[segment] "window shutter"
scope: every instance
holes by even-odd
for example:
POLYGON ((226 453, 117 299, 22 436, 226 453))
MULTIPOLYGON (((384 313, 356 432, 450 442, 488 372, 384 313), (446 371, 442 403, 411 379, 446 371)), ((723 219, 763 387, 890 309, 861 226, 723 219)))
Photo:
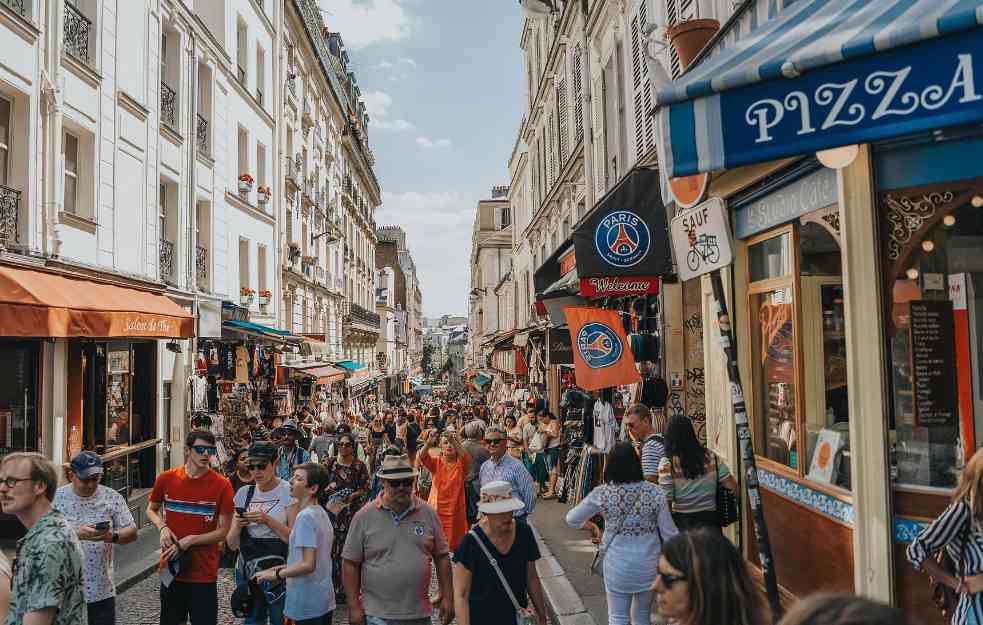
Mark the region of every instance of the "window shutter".
POLYGON ((557 108, 558 124, 557 128, 558 136, 558 149, 561 166, 566 163, 568 152, 568 117, 569 113, 567 101, 566 86, 565 79, 559 81, 557 88, 557 108))
MULTIPOLYGON (((668 29, 680 22, 679 4, 680 0, 666 0, 666 25, 668 29)), ((670 63, 670 73, 672 78, 675 79, 681 75, 681 63, 673 45, 669 44, 667 47, 670 63)), ((685 2, 688 0, 681 0, 685 2)))
POLYGON ((606 159, 604 147, 605 135, 605 116, 606 96, 603 74, 593 81, 592 93, 594 94, 592 98, 592 136, 593 147, 595 186, 597 192, 603 193, 606 188, 606 159))
POLYGON ((632 68, 632 82, 634 109, 634 122, 636 153, 636 159, 641 159, 646 150, 644 132, 646 114, 644 98, 645 74, 645 68, 641 28, 644 23, 644 14, 645 0, 642 0, 639 11, 633 16, 630 25, 632 68))
POLYGON ((557 158, 556 149, 556 129, 554 123, 555 113, 550 113, 547 122, 547 154, 549 169, 548 177, 549 183, 549 188, 551 189, 556 179, 557 171, 556 162, 557 158))
POLYGON ((583 138, 584 131, 583 118, 583 94, 582 51, 578 48, 573 55, 573 100, 572 104, 575 129, 575 142, 580 142, 583 138))

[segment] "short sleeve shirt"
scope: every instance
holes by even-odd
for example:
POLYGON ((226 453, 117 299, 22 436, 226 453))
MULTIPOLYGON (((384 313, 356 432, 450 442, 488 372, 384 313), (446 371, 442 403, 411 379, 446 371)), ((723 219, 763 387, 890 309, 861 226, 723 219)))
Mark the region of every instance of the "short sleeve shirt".
POLYGON ((476 533, 485 547, 494 558, 510 586, 513 593, 522 607, 527 607, 527 597, 528 563, 540 559, 541 555, 529 524, 516 523, 516 535, 510 550, 505 554, 500 553, 480 527, 476 526, 472 532, 467 533, 454 555, 454 561, 461 564, 471 572, 472 580, 469 601, 471 621, 475 625, 496 625, 504 623, 514 623, 516 619, 515 609, 498 576, 475 538, 476 533))
MULTIPOLYGON (((290 486, 288 482, 279 479, 277 486, 265 492, 256 487, 246 512, 263 512, 283 524, 287 525, 287 509, 295 500, 290 494, 290 486)), ((272 538, 280 538, 271 528, 263 523, 250 523, 247 527, 250 536, 257 539, 272 538)), ((248 492, 252 485, 247 485, 242 487, 235 493, 234 502, 235 507, 246 507, 245 503, 247 498, 248 492)))
MULTIPOLYGON (((102 521, 111 521, 111 531, 117 531, 134 525, 134 520, 125 500, 119 492, 100 484, 92 496, 87 498, 80 497, 73 491, 71 483, 57 489, 53 503, 53 507, 60 511, 69 525, 76 529, 82 525, 93 525, 102 521)), ((91 603, 113 597, 116 593, 113 578, 114 568, 113 564, 114 544, 101 541, 80 541, 84 559, 84 593, 86 602, 91 603)))
POLYGON ((640 457, 643 473, 646 478, 658 476, 660 463, 665 455, 665 447, 661 436, 652 434, 641 444, 640 457))
POLYGON ((10 610, 7 617, 6 625, 21 625, 26 614, 52 608, 57 611, 52 625, 86 625, 87 614, 83 589, 83 553, 76 534, 60 512, 53 509, 40 519, 17 544, 17 565, 12 585, 10 610))
POLYGON ((302 548, 315 548, 315 569, 311 574, 287 578, 287 593, 284 614, 294 621, 315 619, 333 611, 336 606, 332 576, 332 547, 334 538, 333 527, 327 512, 321 506, 310 506, 305 508, 297 515, 291 532, 287 564, 291 566, 302 561, 303 555, 302 548))
POLYGON ((343 559, 361 564, 363 606, 366 614, 387 620, 422 619, 431 616, 432 610, 429 599, 432 563, 437 558, 450 553, 438 514, 424 501, 414 498, 412 508, 400 515, 385 507, 381 496, 357 512, 352 520, 342 554, 343 559))

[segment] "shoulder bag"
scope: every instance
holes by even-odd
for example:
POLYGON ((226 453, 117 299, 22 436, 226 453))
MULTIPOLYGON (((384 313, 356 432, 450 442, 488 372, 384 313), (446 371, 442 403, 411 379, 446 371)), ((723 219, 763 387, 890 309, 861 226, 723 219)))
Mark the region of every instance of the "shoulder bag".
POLYGON ((738 521, 740 517, 740 509, 734 492, 720 485, 718 463, 716 454, 714 454, 714 472, 716 484, 716 510, 718 522, 721 527, 726 527, 738 521))
MULTIPOLYGON (((241 530, 240 537, 240 552, 244 578, 250 580, 258 572, 271 568, 285 565, 288 553, 288 544, 278 538, 259 538, 251 537, 247 527, 241 530)), ((267 589, 267 597, 277 597, 285 591, 285 582, 281 581, 267 589)), ((245 502, 243 507, 247 509, 254 495, 256 487, 254 483, 248 490, 245 502)))
MULTIPOLYGON (((603 562, 608 546, 614 541, 615 537, 621 533, 624 527, 624 518, 622 521, 617 528, 611 532, 606 544, 602 538, 602 543, 598 545, 589 568, 589 573, 595 574, 603 578, 603 562)), ((640 492, 636 492, 628 509, 629 512, 634 509, 640 496, 640 492)))
MULTIPOLYGON (((970 536, 970 530, 972 522, 972 508, 966 524, 959 532, 963 539, 958 562, 954 561, 944 546, 935 555, 936 563, 948 574, 959 579, 964 578, 964 567, 966 547, 970 536)), ((932 599, 944 618, 949 619, 953 615, 959 600, 959 593, 941 581, 930 576, 929 580, 932 593, 932 599)))
POLYGON ((475 530, 471 529, 469 533, 476 542, 486 557, 493 570, 495 571, 502 585, 510 599, 516 611, 516 625, 536 625, 537 621, 526 609, 521 607, 511 587, 500 568, 498 562, 491 554, 475 530))

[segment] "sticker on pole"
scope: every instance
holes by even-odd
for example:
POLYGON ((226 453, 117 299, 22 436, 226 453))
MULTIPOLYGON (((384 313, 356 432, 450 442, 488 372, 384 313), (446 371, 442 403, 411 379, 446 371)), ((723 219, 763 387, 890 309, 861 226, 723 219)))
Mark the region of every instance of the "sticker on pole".
POLYGON ((672 219, 670 226, 673 248, 678 275, 681 280, 688 280, 729 265, 733 259, 725 204, 720 198, 713 198, 695 207, 682 212, 672 219))

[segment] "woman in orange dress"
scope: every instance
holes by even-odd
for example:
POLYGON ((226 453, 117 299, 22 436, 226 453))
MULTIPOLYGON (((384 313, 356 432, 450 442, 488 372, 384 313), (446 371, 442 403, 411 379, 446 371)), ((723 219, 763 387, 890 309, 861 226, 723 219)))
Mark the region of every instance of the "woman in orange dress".
POLYGON ((463 447, 456 432, 446 431, 439 435, 431 429, 422 452, 418 456, 419 462, 432 473, 433 477, 428 502, 437 512, 440 518, 447 542, 452 551, 458 547, 468 530, 464 485, 471 459, 463 447), (435 457, 430 451, 437 445, 439 440, 440 454, 435 457))

